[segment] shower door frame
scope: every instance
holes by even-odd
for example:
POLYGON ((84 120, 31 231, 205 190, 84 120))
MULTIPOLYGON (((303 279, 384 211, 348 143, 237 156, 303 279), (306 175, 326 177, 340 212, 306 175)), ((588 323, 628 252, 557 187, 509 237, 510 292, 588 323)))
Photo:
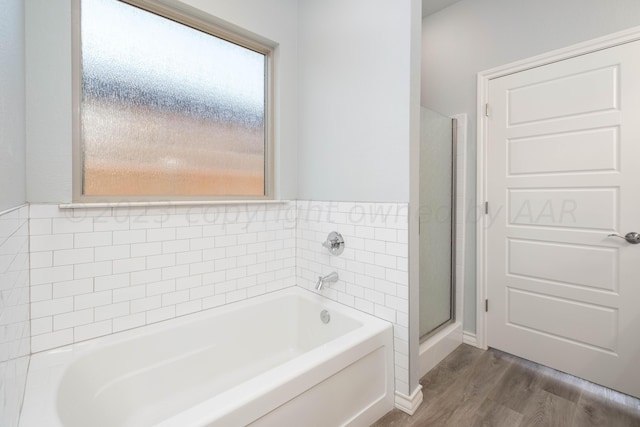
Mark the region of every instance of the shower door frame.
POLYGON ((451 213, 450 240, 451 238, 450 259, 450 318, 423 335, 419 335, 419 343, 422 344, 448 326, 455 323, 458 318, 456 311, 456 297, 457 293, 456 289, 457 283, 456 277, 457 267, 456 257, 457 249, 456 241, 457 235, 456 231, 457 225, 457 199, 458 195, 457 186, 458 181, 457 177, 458 169, 457 163, 458 159, 458 151, 457 147, 458 143, 458 119, 451 116, 451 156, 451 213))
MULTIPOLYGON (((466 266, 465 242, 468 238, 466 230, 467 215, 472 214, 467 199, 467 158, 468 148, 467 134, 468 118, 466 113, 451 115, 457 120, 456 135, 456 202, 455 221, 456 239, 455 276, 454 312, 455 320, 447 323, 442 326, 426 340, 420 343, 419 330, 419 305, 416 301, 416 309, 410 310, 410 339, 417 346, 416 353, 412 353, 410 360, 410 365, 417 370, 417 379, 423 376, 462 343, 475 345, 475 336, 463 331, 465 264, 466 266)), ((411 216, 413 226, 409 235, 410 249, 410 282, 418 284, 419 280, 419 262, 414 261, 419 258, 419 236, 417 231, 419 220, 417 213, 411 216)), ((419 201, 418 187, 419 183, 419 174, 414 174, 411 179, 413 203, 418 207, 419 201)), ((412 159, 419 161, 419 151, 415 150, 412 159)), ((417 171, 418 167, 414 162, 412 170, 417 171)))

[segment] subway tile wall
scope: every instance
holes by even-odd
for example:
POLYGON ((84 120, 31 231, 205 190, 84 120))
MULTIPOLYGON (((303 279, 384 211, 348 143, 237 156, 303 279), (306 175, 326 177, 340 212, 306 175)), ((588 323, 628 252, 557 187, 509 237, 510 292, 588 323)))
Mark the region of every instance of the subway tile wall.
POLYGON ((59 209, 57 205, 30 205, 31 289, 31 350, 37 352, 168 319, 244 299, 296 284, 295 272, 295 203, 222 205, 195 207, 171 207, 84 209, 59 209))
POLYGON ((17 426, 25 388, 30 355, 29 286, 28 207, 25 206, 0 215, 0 413, 3 426, 12 427, 17 426))
POLYGON ((341 280, 327 286, 321 293, 332 299, 394 323, 396 390, 408 395, 408 204, 297 201, 283 204, 225 205, 206 207, 169 207, 86 209, 59 209, 57 205, 30 205, 32 351, 37 352, 93 338, 233 302, 296 284, 312 290, 318 275, 337 271, 341 280), (347 247, 340 257, 332 256, 321 244, 333 230, 343 233, 347 247))
POLYGON ((395 390, 409 396, 408 361, 408 204, 382 203, 361 203, 298 201, 296 258, 298 285, 312 290, 319 276, 336 271, 340 277, 338 282, 325 285, 322 294, 332 299, 394 323, 395 375, 395 390), (342 234, 345 240, 345 251, 339 256, 332 255, 321 244, 332 230, 342 234))

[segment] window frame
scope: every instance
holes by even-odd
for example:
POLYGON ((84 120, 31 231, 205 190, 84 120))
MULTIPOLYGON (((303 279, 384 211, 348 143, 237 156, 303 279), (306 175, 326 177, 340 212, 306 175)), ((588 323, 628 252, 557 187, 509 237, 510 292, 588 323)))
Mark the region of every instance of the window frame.
POLYGON ((81 56, 81 0, 72 0, 72 202, 77 203, 111 203, 191 201, 229 201, 274 200, 275 195, 274 134, 274 47, 226 28, 221 25, 159 2, 155 0, 117 0, 192 28, 265 55, 265 101, 264 136, 265 140, 264 173, 264 195, 98 195, 83 195, 83 151, 81 121, 82 81, 81 56))

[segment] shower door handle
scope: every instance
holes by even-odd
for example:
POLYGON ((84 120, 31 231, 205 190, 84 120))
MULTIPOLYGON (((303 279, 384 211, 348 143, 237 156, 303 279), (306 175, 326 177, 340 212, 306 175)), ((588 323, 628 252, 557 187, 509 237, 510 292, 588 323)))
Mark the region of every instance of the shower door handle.
POLYGON ((608 237, 617 237, 626 240, 628 243, 633 244, 639 244, 640 242, 640 233, 634 232, 630 232, 623 236, 613 233, 614 234, 609 234, 608 237))

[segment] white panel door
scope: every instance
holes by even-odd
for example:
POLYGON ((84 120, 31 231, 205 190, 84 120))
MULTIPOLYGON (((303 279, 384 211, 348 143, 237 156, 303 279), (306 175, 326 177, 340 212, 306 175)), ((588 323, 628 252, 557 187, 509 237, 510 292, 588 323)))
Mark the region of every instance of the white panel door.
POLYGON ((490 209, 487 233, 486 275, 489 306, 487 321, 488 345, 640 398, 640 246, 607 235, 614 233, 640 232, 640 42, 633 42, 498 78, 489 82, 490 115, 487 119, 486 191, 490 209))

